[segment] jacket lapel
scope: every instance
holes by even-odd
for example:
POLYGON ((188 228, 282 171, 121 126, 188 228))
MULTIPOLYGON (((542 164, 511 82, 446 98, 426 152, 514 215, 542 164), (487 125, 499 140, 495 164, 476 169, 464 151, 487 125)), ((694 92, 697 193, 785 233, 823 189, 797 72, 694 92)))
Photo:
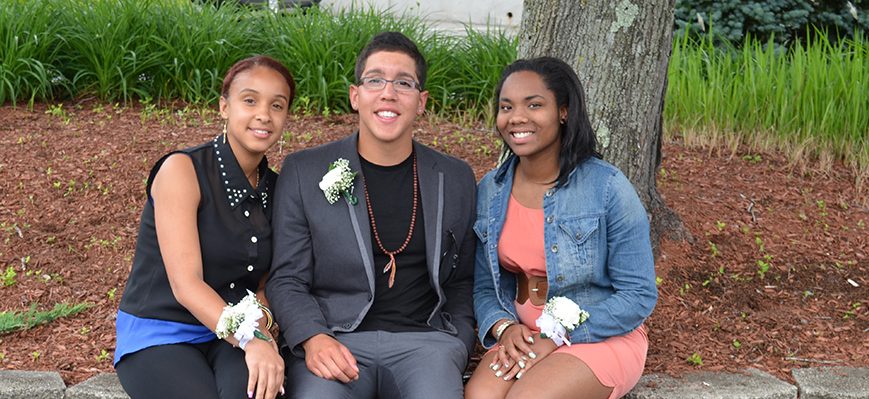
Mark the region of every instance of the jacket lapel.
POLYGON ((348 160, 350 169, 357 173, 353 183, 353 193, 358 200, 357 205, 352 205, 344 199, 340 200, 348 209, 351 225, 354 231, 356 238, 356 242, 359 248, 360 255, 363 260, 369 285, 370 292, 374 293, 374 274, 377 266, 373 264, 372 242, 370 226, 364 192, 364 182, 361 170, 361 164, 357 150, 358 132, 343 140, 340 150, 339 156, 348 160))
POLYGON ((430 150, 414 141, 414 148, 417 154, 419 186, 422 199, 425 228, 426 253, 427 265, 434 287, 439 287, 439 267, 442 242, 444 198, 444 176, 442 171, 437 167, 437 163, 430 150))

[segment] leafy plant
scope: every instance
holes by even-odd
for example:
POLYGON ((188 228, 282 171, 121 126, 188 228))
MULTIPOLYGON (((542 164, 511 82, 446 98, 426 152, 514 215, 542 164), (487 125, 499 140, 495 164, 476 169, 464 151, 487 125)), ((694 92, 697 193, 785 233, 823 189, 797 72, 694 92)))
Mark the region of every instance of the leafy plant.
POLYGON ((17 273, 12 266, 8 266, 5 271, 3 275, 3 285, 4 287, 8 287, 13 285, 16 283, 15 279, 17 275, 17 273))
POLYGON ((699 367, 703 366, 703 362, 702 358, 700 354, 696 352, 695 352, 686 359, 688 363, 694 366, 699 367))
POLYGON ((708 241, 709 249, 712 257, 716 257, 720 255, 720 252, 716 244, 711 241, 708 241))
POLYGON ((111 353, 104 349, 101 349, 100 354, 96 356, 96 360, 100 362, 104 362, 111 359, 111 353))
POLYGON ((770 262, 772 258, 769 254, 764 255, 764 259, 760 259, 756 261, 757 267, 757 273, 760 279, 764 279, 765 275, 770 269, 770 262))
POLYGON ((847 3, 839 0, 739 0, 677 0, 675 7, 675 18, 676 34, 702 34, 711 35, 723 41, 740 42, 747 37, 757 37, 763 40, 773 40, 777 43, 785 44, 804 39, 807 34, 807 26, 817 26, 839 34, 843 37, 850 37, 856 31, 869 31, 869 18, 865 10, 861 13, 857 11, 865 0, 851 0, 847 3))
POLYGON ((860 302, 853 302, 855 303, 851 303, 849 310, 845 311, 842 317, 842 318, 846 320, 852 317, 855 317, 858 310, 862 305, 860 302))
POLYGON ((0 334, 4 334, 20 330, 26 330, 34 327, 38 325, 46 324, 58 318, 71 316, 81 312, 93 306, 88 303, 80 303, 72 305, 64 303, 55 304, 51 310, 45 311, 37 310, 37 306, 34 302, 28 310, 19 312, 13 311, 9 312, 5 311, 0 313, 0 334))
POLYGON ((747 154, 742 157, 742 159, 752 164, 754 164, 758 163, 762 161, 762 159, 761 155, 757 154, 747 154))

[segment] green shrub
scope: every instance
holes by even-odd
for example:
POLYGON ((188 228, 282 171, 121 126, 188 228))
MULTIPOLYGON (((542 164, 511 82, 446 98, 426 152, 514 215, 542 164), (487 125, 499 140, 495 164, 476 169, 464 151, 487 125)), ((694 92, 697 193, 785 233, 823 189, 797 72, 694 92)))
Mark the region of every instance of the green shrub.
POLYGON ((812 26, 828 32, 833 43, 840 38, 852 37, 856 31, 868 32, 869 28, 869 0, 779 0, 677 0, 675 11, 676 35, 689 33, 698 34, 714 32, 717 40, 724 40, 736 45, 741 44, 748 35, 764 42, 772 38, 777 44, 788 44, 799 39, 807 39, 812 33, 812 26))

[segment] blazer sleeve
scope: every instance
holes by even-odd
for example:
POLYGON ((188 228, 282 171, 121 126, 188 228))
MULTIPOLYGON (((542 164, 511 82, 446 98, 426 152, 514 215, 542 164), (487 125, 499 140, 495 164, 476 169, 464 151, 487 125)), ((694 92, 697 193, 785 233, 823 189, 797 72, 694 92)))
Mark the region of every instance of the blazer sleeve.
POLYGON ((289 156, 284 162, 276 187, 272 222, 273 236, 273 255, 269 278, 266 287, 266 294, 285 343, 295 356, 303 357, 304 353, 300 345, 309 338, 321 333, 333 336, 319 305, 310 292, 313 276, 313 253, 309 223, 306 215, 297 165, 293 157, 289 156))

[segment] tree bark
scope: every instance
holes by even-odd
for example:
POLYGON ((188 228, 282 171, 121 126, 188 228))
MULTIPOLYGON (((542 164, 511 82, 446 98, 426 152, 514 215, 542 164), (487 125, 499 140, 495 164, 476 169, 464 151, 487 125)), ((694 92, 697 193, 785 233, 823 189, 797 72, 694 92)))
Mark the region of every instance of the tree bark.
POLYGON ((667 71, 673 38, 672 33, 675 0, 525 0, 519 42, 519 57, 524 58, 548 55, 562 59, 572 66, 578 75, 587 95, 589 115, 604 158, 621 169, 632 182, 651 217, 651 234, 656 256, 661 236, 682 240, 691 238, 677 214, 666 206, 657 190, 655 179, 661 160, 664 97, 667 83, 667 71))

